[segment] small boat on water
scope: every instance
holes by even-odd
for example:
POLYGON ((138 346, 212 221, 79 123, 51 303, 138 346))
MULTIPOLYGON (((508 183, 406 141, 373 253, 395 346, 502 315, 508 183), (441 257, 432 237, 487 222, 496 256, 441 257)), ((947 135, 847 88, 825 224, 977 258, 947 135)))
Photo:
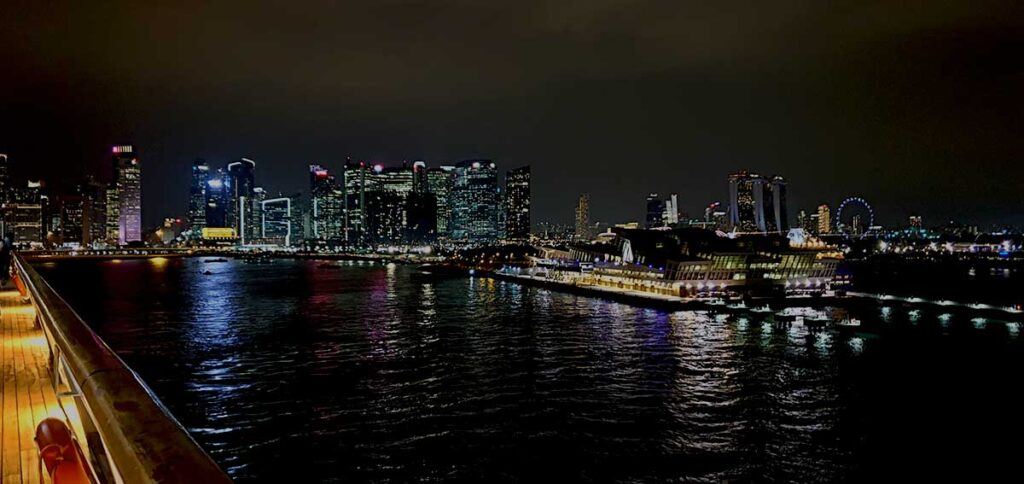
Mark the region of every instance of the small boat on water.
POLYGON ((201 262, 206 263, 218 263, 227 262, 227 259, 223 258, 216 258, 212 259, 205 259, 201 262))
POLYGON ((719 306, 719 307, 727 305, 726 301, 720 298, 715 298, 704 301, 706 305, 711 306, 719 306))
POLYGON ((763 314, 772 313, 773 311, 770 306, 766 305, 758 307, 756 307, 751 309, 752 312, 757 313, 763 314))
POLYGON ((861 320, 854 318, 850 318, 839 322, 836 326, 842 332, 852 332, 860 329, 861 325, 861 320))
POLYGON ((824 328, 831 322, 830 318, 824 315, 812 315, 810 316, 804 317, 803 322, 808 329, 815 330, 824 328))

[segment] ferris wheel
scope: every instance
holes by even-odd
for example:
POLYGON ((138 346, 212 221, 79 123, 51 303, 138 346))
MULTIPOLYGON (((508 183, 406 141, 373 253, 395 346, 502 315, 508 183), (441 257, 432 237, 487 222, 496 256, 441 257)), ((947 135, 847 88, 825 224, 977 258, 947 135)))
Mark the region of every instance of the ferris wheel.
POLYGON ((875 217, 873 209, 869 203, 864 199, 860 197, 849 197, 842 202, 837 209, 835 216, 835 224, 837 232, 849 232, 851 227, 864 227, 861 233, 865 233, 875 225, 875 217), (868 219, 866 225, 862 224, 864 215, 868 219))

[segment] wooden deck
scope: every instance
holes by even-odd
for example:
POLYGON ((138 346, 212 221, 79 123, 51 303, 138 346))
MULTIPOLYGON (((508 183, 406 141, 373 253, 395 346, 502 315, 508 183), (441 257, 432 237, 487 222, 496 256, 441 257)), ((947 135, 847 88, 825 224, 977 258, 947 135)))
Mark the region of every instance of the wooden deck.
POLYGON ((33 439, 36 425, 45 418, 52 416, 64 419, 65 415, 58 402, 48 365, 48 349, 43 331, 34 326, 35 311, 31 304, 22 303, 19 294, 13 290, 0 290, 0 331, 2 371, 2 430, 0 437, 0 471, 3 484, 12 483, 38 484, 40 480, 37 448, 33 439))

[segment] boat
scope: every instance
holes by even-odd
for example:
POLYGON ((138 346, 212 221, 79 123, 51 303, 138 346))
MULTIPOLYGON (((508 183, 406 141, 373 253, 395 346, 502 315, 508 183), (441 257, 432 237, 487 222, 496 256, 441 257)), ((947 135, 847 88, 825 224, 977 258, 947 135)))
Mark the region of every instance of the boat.
POLYGON ((757 313, 765 314, 768 313, 772 313, 773 311, 770 306, 766 305, 758 307, 756 307, 751 309, 752 312, 757 313))
POLYGON ((861 327, 861 320, 854 318, 850 318, 839 322, 836 326, 842 332, 851 332, 856 330, 861 327))
POLYGON ((705 304, 711 306, 726 306, 727 303, 722 299, 720 298, 715 298, 705 301, 705 304))
POLYGON ((824 328, 831 322, 830 318, 824 315, 812 315, 804 318, 803 321, 804 325, 809 329, 815 330, 824 328))
POLYGON ((227 262, 227 259, 223 258, 216 258, 212 259, 205 259, 201 262, 206 263, 218 263, 227 262))
POLYGON ((261 264, 272 263, 273 259, 267 254, 252 254, 241 257, 244 263, 255 264, 261 264))
POLYGON ((743 310, 747 310, 747 305, 742 301, 736 303, 728 305, 727 307, 731 309, 743 310))

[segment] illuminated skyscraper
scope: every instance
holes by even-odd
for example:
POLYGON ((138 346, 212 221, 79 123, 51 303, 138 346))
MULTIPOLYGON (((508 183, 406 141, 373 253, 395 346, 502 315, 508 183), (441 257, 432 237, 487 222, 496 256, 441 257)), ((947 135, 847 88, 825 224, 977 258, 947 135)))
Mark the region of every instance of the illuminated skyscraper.
POLYGON ((832 230, 831 223, 831 214, 829 206, 825 204, 819 205, 817 210, 818 220, 818 235, 825 235, 830 234, 832 230))
POLYGON ((910 228, 919 230, 922 229, 923 225, 922 217, 918 215, 913 215, 909 217, 909 222, 910 228))
POLYGON ((319 165, 310 165, 310 213, 312 228, 312 236, 315 240, 332 245, 342 242, 344 219, 344 193, 337 183, 335 177, 319 165))
POLYGON ((343 238, 346 244, 360 246, 365 243, 365 228, 366 224, 365 211, 367 186, 372 180, 371 168, 364 162, 355 163, 347 159, 343 175, 344 207, 343 238))
POLYGON ((579 197, 575 212, 575 236, 577 240, 589 240, 592 238, 590 227, 589 194, 584 193, 579 197))
POLYGON ((436 224, 436 230, 438 237, 445 238, 451 236, 452 202, 452 193, 454 186, 455 166, 441 166, 428 169, 427 174, 427 181, 428 191, 435 196, 437 217, 436 224))
POLYGON ((233 228, 243 244, 250 243, 251 235, 256 231, 259 225, 258 220, 253 213, 253 198, 255 186, 255 161, 246 158, 227 164, 227 173, 231 181, 230 186, 231 204, 227 211, 229 226, 233 228))
POLYGON ((531 228, 531 211, 530 166, 526 166, 508 171, 506 175, 506 190, 505 194, 506 208, 506 237, 511 240, 525 241, 529 239, 531 228))
POLYGON ((650 193, 647 197, 646 204, 645 228, 650 229, 663 226, 663 217, 666 207, 665 201, 661 199, 657 193, 650 193))
POLYGON ((744 171, 729 174, 730 208, 730 223, 735 230, 741 232, 771 232, 782 233, 789 229, 786 201, 786 183, 783 177, 777 176, 767 179, 758 174, 744 171))
POLYGON ((416 193, 425 193, 429 192, 427 176, 428 169, 425 161, 419 160, 421 161, 414 161, 412 166, 413 176, 413 184, 412 191, 416 193))
POLYGON ((205 228, 211 228, 224 229, 231 228, 228 218, 228 214, 232 201, 231 179, 222 169, 218 169, 208 177, 206 190, 205 223, 205 228))
POLYGON ((493 243, 498 240, 500 233, 500 222, 503 209, 498 191, 497 170, 495 163, 489 160, 467 160, 456 165, 454 184, 452 195, 452 239, 472 243, 493 243))
POLYGON ((287 247, 295 245, 299 238, 299 230, 297 216, 299 198, 297 195, 290 197, 278 197, 261 200, 261 227, 260 238, 265 243, 287 247))
MULTIPOLYGON (((141 168, 133 146, 129 145, 121 145, 112 147, 113 156, 114 180, 113 187, 116 191, 117 213, 117 244, 121 245, 142 240, 141 225, 141 168)), ((108 209, 108 218, 110 213, 108 209)))
POLYGON ((189 193, 188 218, 188 225, 193 237, 198 237, 201 233, 202 228, 206 227, 206 192, 208 184, 210 178, 209 167, 203 159, 198 159, 193 162, 191 170, 191 181, 189 193))
POLYGON ((37 181, 29 181, 25 187, 9 187, 7 202, 4 210, 6 222, 5 231, 14 233, 14 242, 20 244, 38 243, 43 241, 45 236, 43 221, 41 194, 41 183, 37 181))

